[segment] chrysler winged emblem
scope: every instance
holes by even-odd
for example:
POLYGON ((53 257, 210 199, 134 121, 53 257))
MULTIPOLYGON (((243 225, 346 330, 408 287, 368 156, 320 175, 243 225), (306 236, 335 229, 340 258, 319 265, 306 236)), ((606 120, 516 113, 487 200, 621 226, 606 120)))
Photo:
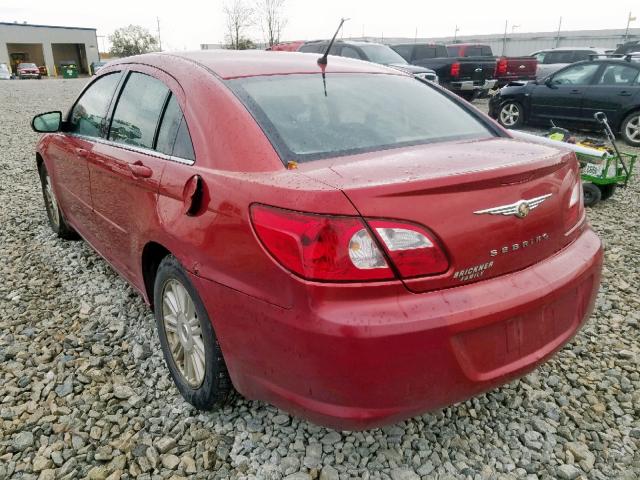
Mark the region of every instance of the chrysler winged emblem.
POLYGON ((533 198, 520 200, 511 204, 491 208, 477 211, 473 214, 482 214, 501 215, 508 216, 512 215, 518 218, 525 218, 530 212, 541 204, 548 198, 552 196, 552 194, 547 194, 533 198))

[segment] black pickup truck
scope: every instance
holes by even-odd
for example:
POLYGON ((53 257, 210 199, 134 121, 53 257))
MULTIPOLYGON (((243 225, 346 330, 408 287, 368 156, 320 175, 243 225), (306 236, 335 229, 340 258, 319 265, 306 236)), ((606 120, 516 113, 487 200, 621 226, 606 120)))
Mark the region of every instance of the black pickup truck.
POLYGON ((494 76, 496 68, 496 58, 484 56, 472 57, 465 56, 455 57, 450 57, 444 44, 419 43, 389 45, 394 50, 408 62, 415 65, 433 69, 438 76, 441 85, 458 94, 467 100, 471 100, 491 90, 497 84, 494 76))

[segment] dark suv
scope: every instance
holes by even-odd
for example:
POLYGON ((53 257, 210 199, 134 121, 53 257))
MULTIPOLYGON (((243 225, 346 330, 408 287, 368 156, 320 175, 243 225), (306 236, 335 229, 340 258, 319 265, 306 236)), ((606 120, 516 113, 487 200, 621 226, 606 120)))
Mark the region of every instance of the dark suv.
MULTIPOLYGON (((434 70, 409 64, 404 58, 386 45, 369 42, 345 41, 339 40, 334 43, 329 54, 333 55, 364 60, 396 68, 412 74, 416 77, 438 83, 438 77, 434 70)), ((325 40, 305 42, 298 50, 299 52, 314 53, 323 53, 329 42, 325 40)))

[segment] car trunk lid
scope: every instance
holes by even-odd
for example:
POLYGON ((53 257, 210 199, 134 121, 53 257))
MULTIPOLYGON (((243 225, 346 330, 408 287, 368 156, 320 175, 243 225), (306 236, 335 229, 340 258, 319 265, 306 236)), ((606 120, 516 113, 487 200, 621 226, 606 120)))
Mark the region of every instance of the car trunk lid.
POLYGON ((548 147, 507 139, 492 139, 467 142, 447 142, 318 161, 300 165, 300 172, 343 191, 363 217, 405 220, 426 226, 440 239, 450 260, 450 270, 437 276, 405 279, 405 284, 411 291, 420 292, 468 283, 517 271, 542 260, 559 250, 572 239, 565 234, 565 212, 576 176, 575 158, 573 154, 548 147), (493 214, 487 210, 507 206, 518 207, 521 201, 529 201, 528 207, 522 207, 521 217, 515 214, 493 214))

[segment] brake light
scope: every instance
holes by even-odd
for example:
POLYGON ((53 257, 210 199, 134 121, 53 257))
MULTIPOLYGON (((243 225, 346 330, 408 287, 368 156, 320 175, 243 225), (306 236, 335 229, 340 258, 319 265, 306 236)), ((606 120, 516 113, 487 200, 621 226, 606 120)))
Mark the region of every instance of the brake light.
POLYGON ((507 69, 508 63, 506 58, 501 58, 497 61, 495 74, 498 75, 504 75, 507 73, 507 69))
POLYGON ((360 217, 322 215, 298 212, 261 205, 252 205, 251 210, 251 220, 257 235, 268 252, 284 267, 305 279, 324 281, 365 281, 394 279, 395 275, 388 261, 392 263, 398 273, 404 278, 439 274, 444 272, 450 267, 446 254, 434 236, 421 226, 394 220, 367 220, 368 227, 360 217))
POLYGON ((327 281, 360 281, 393 279, 394 275, 378 246, 363 221, 357 217, 320 215, 303 213, 259 205, 254 205, 251 209, 252 222, 259 238, 271 255, 286 268, 305 279, 327 281))
POLYGON ((450 75, 453 77, 458 77, 460 73, 460 63, 458 62, 456 62, 452 64, 450 70, 450 75))
POLYGON ((569 230, 574 227, 581 217, 584 209, 583 202, 583 195, 581 178, 578 174, 574 179, 574 182, 569 199, 567 212, 565 217, 566 219, 566 228, 569 230))
POLYGON ((449 264, 446 254, 435 237, 420 226, 391 220, 368 220, 369 224, 380 240, 390 259, 403 279, 420 276, 434 275, 448 271, 449 264))

